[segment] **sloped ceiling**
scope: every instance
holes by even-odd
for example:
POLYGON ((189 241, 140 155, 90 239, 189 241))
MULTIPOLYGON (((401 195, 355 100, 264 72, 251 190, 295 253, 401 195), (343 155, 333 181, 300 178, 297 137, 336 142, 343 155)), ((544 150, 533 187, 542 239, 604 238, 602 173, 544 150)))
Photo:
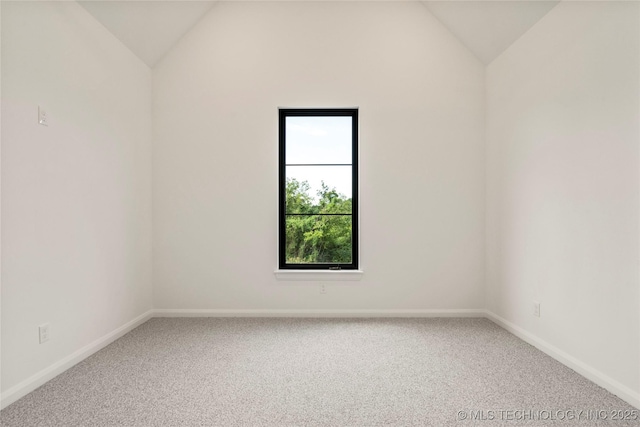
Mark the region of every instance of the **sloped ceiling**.
POLYGON ((512 44, 554 7, 560 2, 558 1, 489 1, 477 0, 475 1, 424 1, 425 6, 470 50, 486 65, 492 61, 512 44))
MULTIPOLYGON (((158 62, 214 5, 216 1, 194 0, 145 0, 89 0, 77 2, 82 6, 149 66, 153 68, 158 62)), ((480 0, 467 1, 451 0, 423 1, 424 5, 471 51, 486 65, 493 60, 555 6, 560 1, 534 0, 504 0, 500 1, 480 0)))
POLYGON ((156 64, 214 5, 216 1, 145 1, 91 0, 77 2, 82 6, 152 69, 156 64))

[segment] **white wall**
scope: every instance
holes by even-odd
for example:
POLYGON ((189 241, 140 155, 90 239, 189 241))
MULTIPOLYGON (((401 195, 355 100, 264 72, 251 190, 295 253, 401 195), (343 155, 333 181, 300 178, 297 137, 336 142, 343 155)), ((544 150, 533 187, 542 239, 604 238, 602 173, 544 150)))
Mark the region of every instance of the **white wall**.
POLYGON ((59 362, 85 346, 115 330, 151 308, 151 105, 151 71, 75 2, 2 2, 2 385, 3 396, 11 388, 59 362), (51 324, 51 341, 38 345, 38 325, 46 322, 51 324), (46 127, 37 124, 38 104, 47 108, 50 124, 46 127))
MULTIPOLYGON (((1 243, 2 239, 1 234, 1 225, 2 223, 1 216, 2 208, 1 210, 2 200, 1 196, 2 180, 2 170, 1 166, 2 162, 2 146, 1 142, 2 138, 2 109, 0 104, 0 408, 1 406, 1 393, 2 363, 2 333, 1 335, 2 327, 2 253, 2 247, 1 243)), ((1 87, 2 89, 2 57, 1 53, 2 39, 2 2, 0 2, 0 101, 3 99, 1 87)))
POLYGON ((154 239, 153 250, 154 304, 156 309, 476 309, 484 304, 484 67, 419 2, 231 2, 218 4, 153 71, 154 103, 153 199, 154 239), (277 107, 360 107, 361 266, 365 273, 361 282, 333 284, 324 295, 307 283, 277 282, 273 273, 276 266, 278 158, 277 145, 277 107))
POLYGON ((494 313, 621 384, 640 397, 639 243, 639 87, 640 63, 639 4, 634 2, 562 2, 487 68, 487 306, 494 313), (541 318, 532 317, 532 300, 541 301, 541 318))

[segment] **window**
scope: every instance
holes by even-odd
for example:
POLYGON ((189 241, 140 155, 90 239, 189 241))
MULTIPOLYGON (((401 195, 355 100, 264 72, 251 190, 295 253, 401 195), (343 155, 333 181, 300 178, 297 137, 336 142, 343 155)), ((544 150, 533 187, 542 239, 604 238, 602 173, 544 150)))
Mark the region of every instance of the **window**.
POLYGON ((280 156, 279 173, 279 269, 298 269, 337 270, 358 268, 358 150, 358 109, 279 109, 279 152, 280 156))

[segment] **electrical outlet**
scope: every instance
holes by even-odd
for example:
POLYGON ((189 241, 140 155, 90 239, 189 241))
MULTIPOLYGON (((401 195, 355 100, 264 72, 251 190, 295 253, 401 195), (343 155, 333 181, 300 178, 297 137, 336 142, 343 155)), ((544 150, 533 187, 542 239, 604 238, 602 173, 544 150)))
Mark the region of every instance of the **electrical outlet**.
POLYGON ((45 324, 39 325, 38 330, 39 328, 39 343, 42 344, 47 342, 50 338, 50 325, 51 324, 47 323, 45 324))
POLYGON ((39 106, 38 109, 38 122, 39 124, 44 126, 48 126, 47 114, 46 110, 43 107, 39 106))
POLYGON ((326 294, 326 288, 324 284, 321 284, 320 287, 320 294, 326 294))
POLYGON ((536 317, 540 317, 540 302, 536 301, 534 301, 533 304, 533 315, 536 317))

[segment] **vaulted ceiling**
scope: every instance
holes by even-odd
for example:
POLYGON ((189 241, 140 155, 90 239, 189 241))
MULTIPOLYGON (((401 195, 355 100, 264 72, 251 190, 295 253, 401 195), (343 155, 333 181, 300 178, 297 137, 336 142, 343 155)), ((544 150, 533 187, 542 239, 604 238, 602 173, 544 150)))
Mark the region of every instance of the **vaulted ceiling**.
POLYGON ((148 65, 152 68, 213 6, 216 1, 147 1, 131 0, 127 1, 117 0, 91 0, 77 2, 82 6, 128 47, 133 52, 148 65))
POLYGON ((554 7, 560 2, 558 1, 457 1, 423 1, 427 8, 469 49, 486 65, 492 61, 504 51, 554 7))
MULTIPOLYGON (((216 1, 206 1, 176 0, 172 1, 156 0, 92 0, 77 2, 81 5, 148 65, 153 68, 163 56, 206 14, 214 7, 216 1)), ((556 5, 560 0, 505 0, 501 1, 481 0, 460 1, 456 0, 444 0, 440 1, 422 1, 426 8, 434 15, 472 52, 485 64, 490 63, 556 5)))

